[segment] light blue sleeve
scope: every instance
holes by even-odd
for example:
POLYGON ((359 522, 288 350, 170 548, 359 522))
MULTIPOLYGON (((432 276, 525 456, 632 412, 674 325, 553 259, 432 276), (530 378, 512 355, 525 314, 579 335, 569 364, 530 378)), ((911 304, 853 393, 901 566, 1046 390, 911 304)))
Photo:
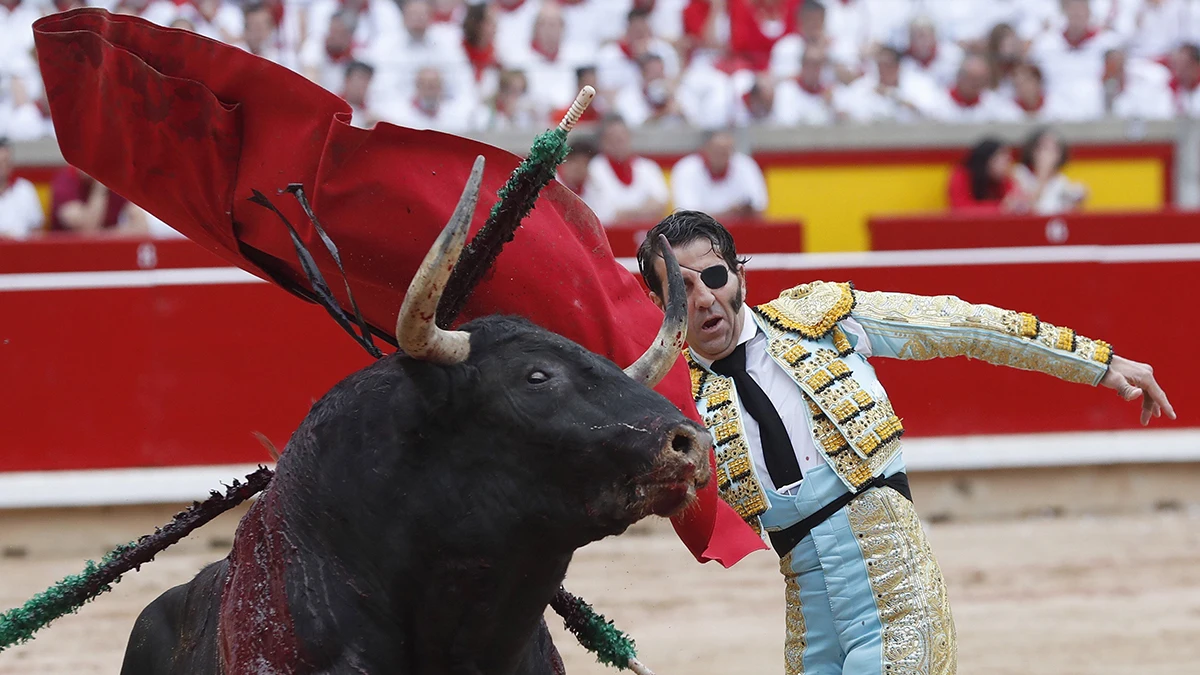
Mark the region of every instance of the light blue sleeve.
POLYGON ((1104 342, 1076 335, 1073 330, 1041 322, 1032 315, 980 304, 971 304, 953 296, 922 296, 899 293, 854 291, 856 302, 850 316, 868 337, 870 355, 915 360, 960 356, 982 360, 992 364, 1045 373, 1066 381, 1096 385, 1105 374, 1112 355, 1111 346, 1104 342))

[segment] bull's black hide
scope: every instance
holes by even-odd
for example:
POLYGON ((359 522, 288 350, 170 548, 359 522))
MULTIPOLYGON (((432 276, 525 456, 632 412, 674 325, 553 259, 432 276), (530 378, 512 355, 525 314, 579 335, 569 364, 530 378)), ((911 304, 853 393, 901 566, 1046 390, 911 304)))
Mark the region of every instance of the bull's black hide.
POLYGON ((620 532, 647 514, 669 515, 684 505, 708 476, 708 436, 663 397, 627 376, 619 367, 567 340, 516 318, 488 317, 463 326, 470 336, 470 356, 464 363, 441 365, 394 354, 348 377, 316 403, 283 451, 274 480, 240 523, 231 556, 204 569, 192 582, 169 590, 141 613, 127 649, 122 675, 275 673, 488 674, 561 672, 561 665, 541 618, 564 577, 574 549, 620 532))

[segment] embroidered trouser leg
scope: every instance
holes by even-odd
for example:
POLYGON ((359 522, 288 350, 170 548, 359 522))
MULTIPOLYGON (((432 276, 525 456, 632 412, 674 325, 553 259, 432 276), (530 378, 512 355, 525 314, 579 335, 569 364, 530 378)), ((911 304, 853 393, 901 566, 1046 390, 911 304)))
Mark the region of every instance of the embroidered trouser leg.
MULTIPOLYGON (((842 673, 846 675, 952 675, 956 669, 955 632, 942 577, 911 503, 889 487, 869 490, 814 529, 781 561, 788 601, 785 662, 788 675, 842 673)), ((816 510, 812 505, 828 499, 826 467, 820 467, 804 477, 807 483, 794 498, 769 493, 773 518, 763 517, 768 528, 792 519, 793 509, 801 517, 816 510)))

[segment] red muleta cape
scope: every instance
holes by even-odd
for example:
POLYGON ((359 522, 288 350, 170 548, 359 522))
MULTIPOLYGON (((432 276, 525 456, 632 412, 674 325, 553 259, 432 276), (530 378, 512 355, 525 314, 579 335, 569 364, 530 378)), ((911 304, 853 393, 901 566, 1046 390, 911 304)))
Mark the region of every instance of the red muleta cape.
MULTIPOLYGON (((380 124, 370 131, 349 126, 350 108, 343 100, 294 72, 238 48, 185 31, 160 27, 141 19, 94 9, 79 9, 42 18, 34 24, 37 53, 58 142, 66 160, 232 264, 265 279, 309 291, 286 228, 275 214, 248 201, 255 189, 267 196, 299 231, 343 309, 350 306, 335 265, 293 197, 279 192, 292 182, 302 184, 323 227, 339 249, 352 290, 367 323, 391 335, 403 296, 417 267, 452 212, 477 154, 487 159, 481 199, 471 233, 482 227, 497 192, 521 159, 498 148, 452 135, 380 124)), ((553 181, 467 304, 460 320, 496 313, 522 316, 626 367, 654 340, 663 315, 647 298, 635 277, 613 258, 604 231, 589 208, 565 187, 553 181)), ((695 507, 672 521, 679 537, 699 561, 715 560, 727 567, 766 544, 717 496, 712 480, 695 507)), ((682 358, 657 388, 691 418, 698 420, 682 358)))

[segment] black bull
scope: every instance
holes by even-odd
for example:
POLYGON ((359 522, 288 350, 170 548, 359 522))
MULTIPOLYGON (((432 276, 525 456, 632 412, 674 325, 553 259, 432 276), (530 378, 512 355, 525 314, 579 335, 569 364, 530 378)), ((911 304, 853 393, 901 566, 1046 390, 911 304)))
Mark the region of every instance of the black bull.
POLYGON ((240 522, 230 556, 203 569, 192 581, 167 591, 141 612, 127 648, 122 675, 292 673, 561 673, 562 664, 541 618, 577 548, 623 530, 649 514, 670 515, 685 507, 709 478, 709 435, 650 388, 677 358, 686 316, 683 282, 668 248, 669 308, 658 343, 626 371, 564 338, 512 317, 485 317, 448 332, 432 324, 433 309, 462 247, 483 168, 479 161, 458 208, 413 281, 400 312, 396 337, 403 350, 345 378, 314 405, 283 451, 271 485, 240 522))

